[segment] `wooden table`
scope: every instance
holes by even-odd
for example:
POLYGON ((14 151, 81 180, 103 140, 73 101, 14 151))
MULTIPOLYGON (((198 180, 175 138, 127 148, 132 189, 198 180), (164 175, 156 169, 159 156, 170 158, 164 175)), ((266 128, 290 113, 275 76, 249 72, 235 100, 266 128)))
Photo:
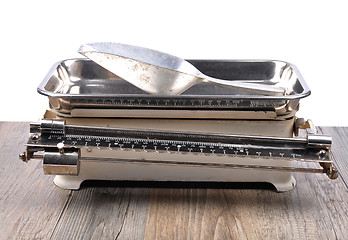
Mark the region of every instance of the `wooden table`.
POLYGON ((347 189, 348 177, 348 128, 320 128, 323 132, 333 137, 332 155, 340 174, 339 179, 331 180, 322 174, 294 174, 298 184, 294 190, 279 194, 265 184, 261 189, 249 184, 223 184, 219 185, 191 184, 165 184, 101 182, 96 181, 87 183, 80 191, 63 190, 53 184, 53 176, 43 175, 41 161, 32 160, 28 163, 21 162, 17 155, 24 150, 24 145, 28 135, 29 123, 18 123, 0 122, 0 239, 303 239, 348 239, 348 193, 347 189))

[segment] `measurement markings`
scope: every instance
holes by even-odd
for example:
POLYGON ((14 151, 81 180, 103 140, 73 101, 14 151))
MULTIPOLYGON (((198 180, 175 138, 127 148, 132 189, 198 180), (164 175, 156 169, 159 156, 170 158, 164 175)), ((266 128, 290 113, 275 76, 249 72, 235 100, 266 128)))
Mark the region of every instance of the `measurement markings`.
POLYGON ((41 137, 42 144, 46 144, 53 145, 63 141, 66 146, 84 146, 89 149, 93 148, 102 149, 102 148, 115 150, 130 151, 140 151, 160 153, 181 154, 188 154, 212 156, 233 157, 247 157, 260 158, 275 159, 316 162, 332 162, 328 159, 320 159, 316 151, 311 151, 307 149, 302 150, 267 148, 264 146, 260 147, 258 146, 254 147, 249 145, 245 146, 238 144, 229 144, 225 143, 209 142, 181 141, 156 139, 119 138, 102 136, 102 137, 78 135, 68 135, 64 136, 60 135, 47 135, 43 134, 41 137))
POLYGON ((202 108, 211 109, 216 108, 220 109, 243 108, 273 108, 282 106, 286 104, 286 100, 267 100, 265 99, 261 100, 257 99, 251 100, 233 99, 227 98, 213 99, 205 98, 207 99, 198 98, 179 98, 175 99, 151 98, 140 98, 135 99, 125 98, 110 98, 104 99, 100 98, 94 99, 72 99, 71 101, 72 103, 85 104, 110 105, 115 107, 120 106, 120 107, 131 106, 141 108, 189 108, 187 109, 202 108))

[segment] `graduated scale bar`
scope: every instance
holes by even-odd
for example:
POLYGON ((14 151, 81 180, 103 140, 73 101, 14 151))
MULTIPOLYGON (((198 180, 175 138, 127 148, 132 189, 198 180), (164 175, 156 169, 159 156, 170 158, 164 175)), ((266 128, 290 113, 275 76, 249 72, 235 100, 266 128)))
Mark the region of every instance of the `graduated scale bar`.
MULTIPOLYGON (((162 131, 114 128, 88 126, 68 125, 62 120, 46 120, 39 123, 31 124, 31 132, 32 136, 27 145, 45 148, 57 148, 58 144, 62 148, 77 148, 117 150, 153 152, 160 153, 183 154, 190 154, 210 156, 235 157, 246 157, 260 159, 287 160, 296 161, 315 162, 320 164, 324 169, 320 169, 262 166, 253 165, 210 163, 186 163, 189 165, 196 166, 232 168, 256 168, 262 170, 297 171, 304 172, 318 172, 332 174, 328 177, 337 177, 337 172, 332 167, 332 162, 329 156, 329 150, 331 146, 331 138, 326 136, 314 134, 307 134, 307 137, 297 138, 284 138, 274 137, 200 133, 189 133, 169 131, 162 131)), ((175 165, 174 162, 169 163, 158 161, 156 163, 160 164, 175 165)), ((144 160, 147 165, 151 162, 144 160)), ((141 163, 141 160, 135 162, 141 163)))

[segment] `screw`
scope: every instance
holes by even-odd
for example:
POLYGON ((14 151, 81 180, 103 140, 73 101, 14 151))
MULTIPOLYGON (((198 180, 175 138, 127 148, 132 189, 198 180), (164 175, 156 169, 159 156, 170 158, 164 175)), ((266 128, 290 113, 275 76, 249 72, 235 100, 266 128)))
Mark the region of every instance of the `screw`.
POLYGON ((19 154, 19 159, 23 161, 23 162, 27 162, 27 159, 26 152, 22 152, 24 153, 19 154))
POLYGON ((331 166, 330 170, 328 174, 328 175, 330 179, 334 179, 338 178, 338 172, 335 168, 331 166))
POLYGON ((61 142, 57 144, 57 148, 59 149, 59 153, 62 154, 64 153, 64 144, 65 143, 61 142))
POLYGON ((327 151, 325 150, 320 150, 318 153, 319 157, 321 158, 325 158, 327 154, 327 151))
POLYGON ((35 141, 39 140, 39 135, 38 134, 34 134, 29 138, 33 141, 35 141))

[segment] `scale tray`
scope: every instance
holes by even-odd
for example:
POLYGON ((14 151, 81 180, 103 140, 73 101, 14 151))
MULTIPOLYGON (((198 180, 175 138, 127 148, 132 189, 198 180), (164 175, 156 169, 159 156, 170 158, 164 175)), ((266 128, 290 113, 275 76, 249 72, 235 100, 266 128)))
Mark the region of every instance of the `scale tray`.
POLYGON ((263 60, 187 60, 202 72, 207 75, 218 78, 232 81, 239 80, 255 83, 280 86, 286 89, 284 96, 268 96, 251 94, 206 83, 197 84, 180 95, 152 95, 141 90, 90 60, 85 58, 78 58, 60 61, 54 65, 38 88, 38 92, 49 98, 50 107, 57 115, 67 117, 125 117, 148 118, 199 118, 242 119, 284 119, 294 116, 298 108, 300 99, 310 95, 310 91, 298 70, 294 65, 283 61, 263 60))

